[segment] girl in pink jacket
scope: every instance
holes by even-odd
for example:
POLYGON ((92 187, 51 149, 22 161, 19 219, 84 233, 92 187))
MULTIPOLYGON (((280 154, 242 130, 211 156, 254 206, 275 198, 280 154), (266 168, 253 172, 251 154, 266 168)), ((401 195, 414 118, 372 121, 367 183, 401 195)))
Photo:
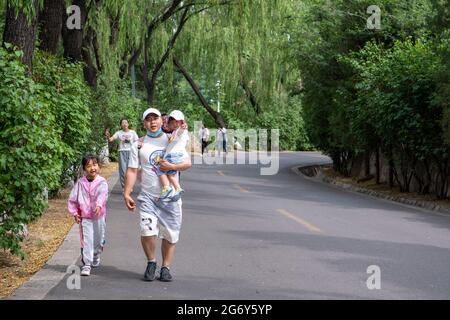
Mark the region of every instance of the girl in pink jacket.
POLYGON ((90 276, 91 267, 98 267, 100 264, 100 257, 105 241, 105 234, 106 224, 105 220, 106 214, 106 204, 108 197, 108 185, 106 179, 99 175, 100 168, 98 158, 94 155, 86 155, 82 161, 82 165, 85 175, 77 181, 72 190, 68 202, 68 209, 71 215, 74 216, 75 220, 80 226, 81 254, 83 266, 81 271, 81 275, 86 276, 90 276))

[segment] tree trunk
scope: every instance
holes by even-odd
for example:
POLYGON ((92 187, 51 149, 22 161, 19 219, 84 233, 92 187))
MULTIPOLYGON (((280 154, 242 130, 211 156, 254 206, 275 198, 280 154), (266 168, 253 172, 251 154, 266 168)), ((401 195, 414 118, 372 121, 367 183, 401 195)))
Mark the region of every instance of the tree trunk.
POLYGON ((221 127, 225 127, 224 119, 223 119, 222 115, 211 108, 201 92, 200 89, 193 79, 180 63, 174 55, 173 59, 173 63, 182 74, 189 83, 203 106, 207 111, 214 119, 217 125, 221 127))
POLYGON ((250 102, 256 113, 256 115, 259 115, 260 113, 260 107, 255 96, 249 87, 246 83, 244 79, 241 80, 241 85, 245 92, 250 102))
POLYGON ((38 14, 38 8, 37 1, 34 2, 35 9, 35 13, 30 22, 28 20, 23 10, 17 10, 8 0, 7 5, 5 19, 5 27, 3 37, 3 45, 6 43, 10 43, 18 47, 23 53, 22 61, 28 68, 29 75, 32 73, 32 63, 35 45, 35 39, 37 30, 38 14))
POLYGON ((64 4, 64 0, 45 0, 44 8, 39 17, 40 32, 39 36, 40 42, 40 49, 48 52, 54 55, 58 54, 57 53, 59 39, 62 31, 63 22, 64 4))
POLYGON ((336 172, 340 173, 341 171, 341 160, 340 153, 335 150, 333 150, 332 152, 331 150, 330 157, 332 158, 333 162, 333 170, 336 172))
POLYGON ((89 49, 93 39, 93 30, 91 29, 90 28, 87 34, 84 38, 83 41, 82 50, 82 54, 83 62, 85 63, 84 72, 84 76, 85 80, 92 88, 96 88, 97 84, 97 71, 94 65, 92 58, 91 59, 90 49, 89 49))
POLYGON ((366 177, 370 175, 370 168, 371 152, 372 151, 368 150, 365 152, 364 159, 365 175, 366 177))
POLYGON ((74 0, 73 5, 79 6, 81 11, 81 30, 76 29, 70 30, 67 27, 66 22, 68 18, 67 13, 63 10, 63 30, 62 34, 63 38, 64 53, 64 57, 75 62, 82 61, 83 57, 82 51, 83 41, 83 30, 86 23, 87 17, 87 9, 85 0, 74 0))
POLYGON ((436 178, 436 190, 437 198, 440 199, 445 199, 447 196, 449 188, 450 178, 450 162, 446 162, 442 163, 438 163, 438 166, 439 172, 436 178))
POLYGON ((144 62, 142 70, 143 72, 143 80, 147 93, 147 101, 150 106, 153 104, 153 98, 151 89, 150 82, 148 75, 149 71, 148 64, 148 48, 147 43, 148 39, 147 37, 144 41, 144 62))
POLYGON ((430 165, 426 159, 424 167, 425 166, 427 182, 426 182, 424 187, 423 194, 429 194, 430 192, 432 180, 431 168, 430 165))
MULTIPOLYGON (((121 65, 119 75, 120 78, 123 79, 128 75, 128 72, 131 72, 131 69, 134 68, 137 61, 141 53, 142 49, 142 44, 139 48, 132 51, 131 56, 128 61, 128 62, 121 65)), ((122 60, 125 61, 127 56, 128 55, 125 55, 122 60)))
MULTIPOLYGON (((72 5, 76 5, 80 8, 81 14, 81 30, 75 29, 71 30, 67 28, 66 22, 68 18, 67 13, 63 10, 63 33, 64 57, 74 62, 85 62, 84 71, 84 76, 85 80, 91 87, 96 88, 97 82, 97 71, 90 53, 91 46, 96 54, 96 48, 95 32, 92 28, 84 31, 86 25, 89 8, 86 5, 86 0, 74 0, 72 5)), ((100 66, 100 57, 96 56, 96 61, 100 66)), ((95 4, 98 6, 100 2, 96 1, 95 4)))
POLYGON ((380 157, 380 149, 381 148, 377 147, 376 152, 376 158, 375 162, 376 172, 376 184, 380 184, 381 180, 381 176, 380 157))
POLYGON ((395 168, 395 164, 393 158, 393 151, 391 146, 387 151, 388 165, 389 169, 388 178, 389 187, 392 188, 394 187, 394 180, 395 168))
POLYGON ((96 67, 99 72, 103 71, 102 70, 102 65, 99 52, 100 51, 100 47, 99 45, 97 36, 93 30, 91 29, 92 34, 92 38, 90 39, 92 44, 95 58, 96 63, 96 67))
MULTIPOLYGON (((187 21, 187 15, 189 8, 184 10, 177 28, 175 32, 169 41, 166 49, 163 55, 153 68, 151 78, 145 75, 144 79, 146 82, 145 86, 147 90, 147 99, 150 105, 152 105, 154 100, 156 85, 157 77, 162 67, 168 58, 170 53, 173 48, 178 37, 182 29, 187 21)), ((148 73, 148 58, 145 63, 144 71, 148 73)), ((145 46, 149 45, 148 44, 148 37, 145 42, 145 46)))

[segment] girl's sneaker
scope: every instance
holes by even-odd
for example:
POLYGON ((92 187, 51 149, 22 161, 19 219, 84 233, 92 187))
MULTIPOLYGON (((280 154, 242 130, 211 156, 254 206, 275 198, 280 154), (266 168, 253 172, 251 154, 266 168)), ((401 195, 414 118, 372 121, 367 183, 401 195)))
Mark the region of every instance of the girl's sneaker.
POLYGON ((94 268, 99 267, 100 265, 100 258, 101 257, 97 256, 94 255, 92 266, 94 268))
POLYGON ((83 266, 81 270, 81 276, 88 276, 90 275, 91 267, 89 266, 83 266))

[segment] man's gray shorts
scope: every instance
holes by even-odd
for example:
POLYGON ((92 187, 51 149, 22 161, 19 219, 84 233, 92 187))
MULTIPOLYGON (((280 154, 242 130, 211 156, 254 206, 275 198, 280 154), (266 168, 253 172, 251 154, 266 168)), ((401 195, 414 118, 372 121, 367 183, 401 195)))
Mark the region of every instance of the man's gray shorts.
POLYGON ((182 203, 181 199, 175 202, 168 202, 160 200, 156 200, 156 198, 149 194, 144 192, 141 192, 137 199, 139 203, 141 236, 147 237, 148 236, 155 236, 157 235, 173 244, 178 242, 182 221, 182 203))

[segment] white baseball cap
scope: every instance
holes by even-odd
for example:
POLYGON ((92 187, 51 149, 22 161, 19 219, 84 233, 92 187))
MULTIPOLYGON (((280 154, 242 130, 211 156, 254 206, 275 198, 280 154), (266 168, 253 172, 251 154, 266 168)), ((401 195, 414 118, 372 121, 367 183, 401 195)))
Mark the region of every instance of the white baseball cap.
POLYGON ((161 115, 160 111, 154 108, 148 108, 143 114, 143 119, 144 121, 146 117, 150 114, 154 114, 158 116, 159 117, 161 117, 161 115))
POLYGON ((169 118, 171 117, 178 121, 184 121, 185 119, 184 115, 181 111, 177 110, 175 110, 170 113, 169 118))

